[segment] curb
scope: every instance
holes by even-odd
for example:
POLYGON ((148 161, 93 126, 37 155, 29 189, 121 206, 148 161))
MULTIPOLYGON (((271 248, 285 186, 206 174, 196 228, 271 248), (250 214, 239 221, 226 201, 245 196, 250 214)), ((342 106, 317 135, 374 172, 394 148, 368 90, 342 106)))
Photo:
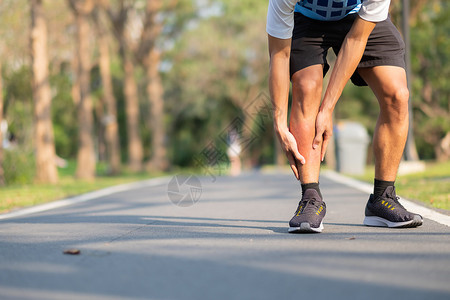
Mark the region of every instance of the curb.
POLYGON ((138 188, 159 186, 165 184, 169 182, 170 177, 161 177, 141 181, 118 185, 83 194, 76 196, 54 201, 49 203, 34 206, 27 208, 20 209, 16 211, 0 214, 0 220, 4 220, 17 217, 29 215, 75 204, 89 201, 116 193, 122 192, 138 188))

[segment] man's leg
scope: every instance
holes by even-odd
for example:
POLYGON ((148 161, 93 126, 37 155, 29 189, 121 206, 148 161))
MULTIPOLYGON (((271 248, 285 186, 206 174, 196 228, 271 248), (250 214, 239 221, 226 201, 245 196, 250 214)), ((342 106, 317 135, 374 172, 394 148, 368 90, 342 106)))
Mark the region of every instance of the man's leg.
POLYGON ((318 182, 319 177, 320 163, 320 146, 315 151, 312 147, 313 140, 315 136, 315 124, 316 118, 320 104, 322 92, 323 72, 322 65, 314 65, 296 72, 292 77, 292 103, 289 127, 297 142, 299 152, 305 159, 306 163, 299 166, 299 170, 300 180, 302 184, 318 182))
POLYGON ((359 73, 368 84, 373 91, 379 102, 380 111, 375 130, 373 142, 373 147, 375 158, 375 180, 374 195, 372 195, 366 208, 366 218, 364 222, 366 225, 396 227, 413 227, 422 225, 422 219, 419 215, 415 215, 406 211, 397 201, 394 186, 398 168, 403 153, 408 131, 408 103, 409 95, 406 78, 406 74, 403 68, 392 66, 376 66, 378 67, 364 68, 359 69, 359 73))
POLYGON ((403 153, 408 131, 408 103, 409 95, 406 78, 406 74, 403 68, 391 66, 379 66, 370 68, 363 68, 359 70, 360 74, 368 84, 373 91, 378 100, 380 108, 379 116, 376 125, 373 141, 373 147, 375 158, 375 178, 379 180, 388 181, 395 181, 399 164, 403 153))
POLYGON ((302 198, 296 211, 294 216, 290 222, 290 232, 321 232, 323 228, 322 221, 326 211, 325 204, 322 199, 318 184, 320 165, 320 150, 315 150, 311 147, 315 136, 315 123, 321 99, 323 75, 323 67, 319 64, 302 69, 296 72, 292 77, 292 105, 289 125, 290 131, 295 137, 300 154, 304 157, 306 161, 304 165, 299 165, 299 175, 302 186, 302 198))

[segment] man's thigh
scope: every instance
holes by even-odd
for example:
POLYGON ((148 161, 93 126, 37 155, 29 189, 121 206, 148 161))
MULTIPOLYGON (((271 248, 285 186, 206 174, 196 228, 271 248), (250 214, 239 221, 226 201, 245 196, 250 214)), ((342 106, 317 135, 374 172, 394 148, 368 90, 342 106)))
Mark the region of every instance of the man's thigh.
POLYGON ((369 86, 373 91, 379 101, 384 101, 384 99, 392 98, 393 97, 400 92, 403 93, 407 93, 407 81, 405 69, 401 67, 395 66, 374 66, 376 67, 359 68, 358 71, 362 78, 366 81, 369 86))
POLYGON ((327 60, 327 52, 330 47, 336 48, 340 46, 346 35, 353 23, 354 16, 350 16, 338 21, 319 21, 308 18, 299 13, 295 13, 294 22, 295 22, 293 32, 291 49, 290 72, 291 77, 298 71, 311 66, 319 64, 323 66, 322 76, 324 77, 329 68, 327 60))
MULTIPOLYGON (((405 45, 398 31, 389 18, 384 21, 377 23, 373 31, 370 35, 363 55, 357 70, 353 75, 351 79, 354 84, 358 86, 364 86, 369 84, 362 78, 360 70, 367 69, 374 67, 380 67, 384 66, 389 67, 398 67, 401 69, 405 69, 405 45)), ((399 75, 395 71, 393 76, 400 76, 402 70, 399 70, 399 75)), ((376 70, 374 72, 378 73, 376 70)))

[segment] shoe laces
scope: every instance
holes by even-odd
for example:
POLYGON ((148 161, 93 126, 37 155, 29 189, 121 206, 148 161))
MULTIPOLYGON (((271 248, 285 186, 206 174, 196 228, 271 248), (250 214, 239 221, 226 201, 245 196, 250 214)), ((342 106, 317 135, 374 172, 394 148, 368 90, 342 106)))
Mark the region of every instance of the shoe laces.
POLYGON ((315 198, 308 198, 310 199, 305 199, 301 201, 300 205, 303 205, 303 212, 314 212, 318 210, 322 203, 322 201, 315 198))

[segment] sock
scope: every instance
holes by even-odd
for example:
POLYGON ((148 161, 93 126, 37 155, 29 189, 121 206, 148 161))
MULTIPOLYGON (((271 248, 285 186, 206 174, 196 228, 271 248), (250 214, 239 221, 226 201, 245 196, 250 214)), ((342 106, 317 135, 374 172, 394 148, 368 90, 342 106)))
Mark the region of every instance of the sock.
POLYGON ((381 196, 386 189, 386 188, 390 186, 394 186, 395 181, 385 181, 374 179, 374 199, 376 199, 381 196))
POLYGON ((302 192, 302 196, 306 190, 309 189, 315 189, 318 193, 321 199, 323 199, 322 195, 320 191, 319 184, 319 183, 317 182, 313 183, 301 184, 302 192))

